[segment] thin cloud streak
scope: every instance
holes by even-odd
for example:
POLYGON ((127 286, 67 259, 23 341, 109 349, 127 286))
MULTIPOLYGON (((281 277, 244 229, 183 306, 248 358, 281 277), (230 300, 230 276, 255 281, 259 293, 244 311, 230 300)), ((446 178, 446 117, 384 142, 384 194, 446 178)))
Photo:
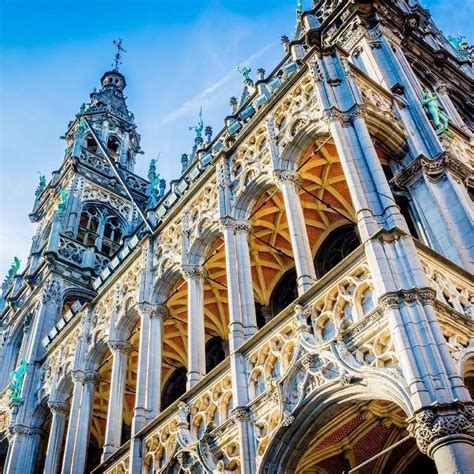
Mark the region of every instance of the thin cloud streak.
MULTIPOLYGON (((209 98, 214 93, 229 81, 236 72, 233 67, 227 74, 193 98, 184 103, 173 112, 162 118, 157 125, 158 128, 186 115, 193 111, 209 98)), ((277 44, 276 42, 272 42, 253 54, 243 61, 242 61, 240 65, 245 66, 253 62, 277 44)))

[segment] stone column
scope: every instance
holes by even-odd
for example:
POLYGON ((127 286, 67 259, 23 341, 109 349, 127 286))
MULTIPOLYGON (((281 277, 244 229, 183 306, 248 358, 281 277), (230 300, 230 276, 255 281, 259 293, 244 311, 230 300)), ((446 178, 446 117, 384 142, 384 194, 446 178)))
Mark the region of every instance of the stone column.
POLYGON ((255 456, 253 449, 252 429, 244 408, 248 403, 247 380, 244 357, 237 350, 247 337, 253 334, 256 330, 256 321, 248 243, 248 234, 251 226, 245 221, 236 221, 228 216, 221 220, 221 228, 224 236, 226 260, 228 296, 229 303, 230 323, 229 339, 230 361, 232 381, 233 404, 237 411, 236 419, 237 423, 240 449, 241 469, 242 474, 252 473, 253 464, 255 456))
POLYGON ((183 265, 182 270, 183 276, 187 280, 188 290, 188 370, 187 389, 189 389, 197 383, 206 373, 205 348, 204 309, 204 280, 206 273, 203 267, 196 265, 183 265))
POLYGON ((221 228, 224 238, 225 249, 226 269, 227 287, 229 311, 229 339, 231 352, 233 351, 243 343, 245 336, 240 305, 239 276, 237 269, 238 263, 236 252, 236 243, 234 233, 235 221, 231 218, 226 217, 221 220, 221 228))
POLYGON ((73 474, 80 474, 84 473, 88 447, 90 427, 94 394, 96 384, 99 382, 99 377, 97 372, 85 372, 83 375, 83 386, 80 409, 78 415, 75 442, 70 470, 66 472, 73 474))
POLYGON ((105 440, 102 457, 103 461, 109 457, 121 444, 121 437, 123 414, 123 407, 125 391, 128 354, 131 349, 129 342, 123 341, 109 341, 108 345, 112 353, 113 360, 110 386, 108 412, 107 416, 105 440))
POLYGON ((235 248, 237 261, 239 292, 241 317, 244 328, 245 336, 250 338, 258 329, 256 319, 255 303, 254 299, 253 286, 249 245, 248 241, 251 230, 251 226, 249 222, 244 220, 239 220, 235 222, 235 248))
POLYGON ((141 439, 135 436, 145 425, 147 421, 146 405, 147 389, 148 353, 150 332, 149 333, 150 316, 153 306, 147 303, 142 303, 137 306, 140 312, 140 331, 137 380, 134 414, 132 421, 130 453, 130 470, 131 474, 141 474, 142 470, 142 458, 141 439))
POLYGON ((149 420, 153 420, 160 413, 161 405, 161 375, 162 363, 164 319, 168 314, 168 308, 163 305, 157 305, 150 314, 150 329, 148 359, 147 382, 147 416, 149 420))
POLYGON ((302 207, 299 195, 299 189, 301 185, 301 177, 295 172, 287 170, 274 170, 274 176, 284 198, 285 210, 289 228, 297 276, 298 293, 301 295, 311 287, 316 280, 316 275, 302 207))
POLYGON ((72 373, 73 385, 73 392, 68 424, 63 458, 62 463, 62 474, 70 473, 73 454, 78 421, 81 403, 83 380, 83 371, 75 371, 72 373))
POLYGON ((47 473, 55 474, 59 471, 61 450, 64 438, 65 430, 66 418, 69 406, 66 402, 56 401, 49 401, 48 405, 52 413, 52 419, 47 448, 44 468, 44 472, 47 473))

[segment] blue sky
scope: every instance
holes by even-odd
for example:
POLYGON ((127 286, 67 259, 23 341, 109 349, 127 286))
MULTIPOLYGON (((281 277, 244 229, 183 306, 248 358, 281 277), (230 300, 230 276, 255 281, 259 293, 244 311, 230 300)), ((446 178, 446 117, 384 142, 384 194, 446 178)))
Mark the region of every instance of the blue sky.
MULTIPOLYGON (((282 34, 292 35, 295 21, 295 0, 189 0, 185 2, 158 0, 0 0, 0 281, 7 272, 14 255, 19 256, 24 266, 36 226, 27 219, 33 204, 39 170, 47 176, 60 165, 64 155, 64 143, 59 139, 72 119, 113 60, 113 38, 124 38, 125 53, 121 70, 127 76, 128 106, 135 115, 145 154, 139 156, 136 172, 146 176, 149 160, 161 154, 158 164, 159 171, 168 181, 179 175, 181 153, 190 151, 194 137, 187 126, 195 124, 201 104, 205 123, 218 131, 223 127, 223 117, 229 113, 229 98, 240 93, 241 79, 235 68, 236 64, 250 65, 254 73, 259 66, 271 71, 283 55, 279 39, 282 34)), ((444 34, 465 34, 472 40, 472 11, 465 0, 424 0, 444 34)), ((309 9, 310 0, 303 3, 309 9)))

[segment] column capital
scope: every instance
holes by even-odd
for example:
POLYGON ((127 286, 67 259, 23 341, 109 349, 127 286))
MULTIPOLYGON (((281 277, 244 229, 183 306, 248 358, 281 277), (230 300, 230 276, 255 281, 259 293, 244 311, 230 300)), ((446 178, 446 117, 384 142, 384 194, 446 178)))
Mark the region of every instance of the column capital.
POLYGON ((82 382, 83 383, 87 383, 98 384, 100 380, 100 377, 97 371, 90 371, 86 372, 81 370, 76 370, 72 372, 72 377, 74 381, 82 382))
POLYGON ((407 421, 409 422, 408 431, 415 437, 418 446, 421 451, 431 457, 434 448, 442 442, 445 437, 447 443, 451 437, 458 435, 469 435, 474 424, 474 410, 472 406, 466 406, 459 404, 457 406, 447 407, 435 407, 423 410, 407 421))
POLYGON ((108 345, 111 351, 114 352, 121 352, 125 354, 131 352, 132 348, 132 347, 128 341, 110 340, 109 339, 108 344, 108 345))
POLYGON ((236 220, 234 224, 235 233, 236 232, 240 232, 250 234, 252 230, 252 226, 250 222, 247 220, 236 220))
POLYGON ((207 276, 207 271, 202 266, 198 265, 182 265, 181 268, 181 272, 183 276, 186 280, 191 278, 195 278, 200 280, 204 280, 207 276))
POLYGON ((300 176, 297 172, 291 170, 287 170, 275 169, 273 172, 274 181, 280 188, 283 183, 291 183, 299 189, 302 184, 302 180, 300 176))
POLYGON ((65 414, 67 413, 69 409, 69 405, 67 402, 50 400, 47 404, 50 409, 52 413, 61 413, 65 414))
POLYGON ((235 226, 235 219, 229 216, 224 217, 220 218, 219 223, 220 229, 222 232, 227 229, 231 229, 233 230, 235 226))
POLYGON ((353 107, 346 111, 342 111, 335 107, 331 107, 327 109, 323 112, 323 118, 328 125, 333 122, 337 122, 344 126, 348 126, 352 124, 354 120, 359 118, 363 118, 367 115, 367 111, 365 105, 359 104, 355 104, 353 107))
POLYGON ((158 317, 162 319, 169 315, 169 309, 166 305, 162 304, 157 304, 154 308, 150 315, 151 318, 158 317))

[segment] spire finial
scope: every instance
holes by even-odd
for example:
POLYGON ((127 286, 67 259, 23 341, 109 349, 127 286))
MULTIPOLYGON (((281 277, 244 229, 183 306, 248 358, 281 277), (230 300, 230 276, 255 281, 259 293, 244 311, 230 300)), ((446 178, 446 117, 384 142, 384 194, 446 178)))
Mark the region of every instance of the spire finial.
POLYGON ((126 52, 126 51, 122 46, 122 38, 117 39, 119 40, 113 40, 113 44, 117 47, 117 51, 115 55, 114 63, 112 65, 114 69, 114 71, 118 71, 120 65, 122 64, 120 60, 121 58, 121 52, 126 52))

